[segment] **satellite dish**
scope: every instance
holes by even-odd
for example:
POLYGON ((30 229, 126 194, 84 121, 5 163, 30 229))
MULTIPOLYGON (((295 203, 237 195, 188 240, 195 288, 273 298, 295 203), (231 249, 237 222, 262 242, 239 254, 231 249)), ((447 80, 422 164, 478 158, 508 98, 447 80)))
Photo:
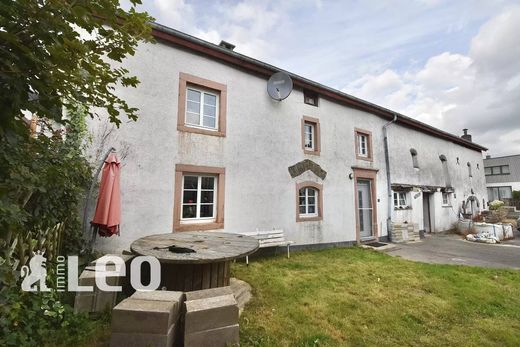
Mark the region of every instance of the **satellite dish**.
POLYGON ((270 97, 275 100, 279 101, 283 100, 289 96, 293 88, 293 83, 291 77, 287 73, 283 72, 277 72, 270 77, 267 84, 267 91, 270 97))

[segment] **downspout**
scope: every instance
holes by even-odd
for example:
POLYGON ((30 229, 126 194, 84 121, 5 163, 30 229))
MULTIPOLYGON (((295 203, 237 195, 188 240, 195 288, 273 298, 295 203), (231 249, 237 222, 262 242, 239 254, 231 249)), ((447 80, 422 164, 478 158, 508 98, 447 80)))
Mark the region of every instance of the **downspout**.
POLYGON ((387 123, 383 126, 384 144, 384 149, 386 169, 387 187, 387 236, 390 243, 392 241, 391 236, 391 226, 392 204, 392 198, 391 179, 390 166, 389 149, 388 140, 387 127, 396 122, 397 120, 397 114, 394 114, 393 120, 387 123))

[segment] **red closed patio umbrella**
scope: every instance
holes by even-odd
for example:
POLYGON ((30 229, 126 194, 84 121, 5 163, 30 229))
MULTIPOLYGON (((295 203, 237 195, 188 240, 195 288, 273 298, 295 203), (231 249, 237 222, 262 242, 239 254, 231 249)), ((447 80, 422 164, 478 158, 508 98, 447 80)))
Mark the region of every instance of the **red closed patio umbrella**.
POLYGON ((95 232, 99 233, 100 236, 109 237, 116 234, 119 235, 119 227, 121 219, 120 179, 120 162, 115 153, 111 152, 107 157, 104 162, 99 192, 95 213, 91 224, 95 232))

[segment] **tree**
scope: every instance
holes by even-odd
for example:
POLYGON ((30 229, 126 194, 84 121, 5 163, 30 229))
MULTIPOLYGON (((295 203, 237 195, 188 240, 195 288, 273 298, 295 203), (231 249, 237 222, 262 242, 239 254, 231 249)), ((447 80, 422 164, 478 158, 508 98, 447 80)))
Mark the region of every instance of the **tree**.
POLYGON ((141 0, 130 0, 131 7, 127 12, 120 8, 119 0, 4 0, 0 4, 0 136, 4 135, 7 130, 24 129, 22 110, 59 123, 66 123, 62 110, 68 111, 76 105, 86 106, 90 116, 94 116, 95 108, 105 109, 108 113, 110 121, 118 125, 121 112, 134 121, 137 117, 137 109, 129 105, 114 93, 116 85, 136 87, 138 83, 136 76, 131 76, 128 70, 116 65, 122 61, 125 56, 133 55, 139 42, 151 40, 151 29, 149 22, 153 19, 146 13, 137 12, 135 6, 139 5, 141 0))

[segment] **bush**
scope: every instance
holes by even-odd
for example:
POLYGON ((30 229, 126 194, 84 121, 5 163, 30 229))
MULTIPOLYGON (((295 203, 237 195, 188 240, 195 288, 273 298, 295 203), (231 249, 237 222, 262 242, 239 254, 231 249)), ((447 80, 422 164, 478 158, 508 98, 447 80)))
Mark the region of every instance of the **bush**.
POLYGON ((512 195, 512 199, 515 200, 519 201, 520 199, 520 191, 518 190, 513 190, 512 195))
POLYGON ((505 203, 503 201, 499 200, 493 200, 489 205, 490 210, 497 210, 501 207, 505 205, 505 203))

